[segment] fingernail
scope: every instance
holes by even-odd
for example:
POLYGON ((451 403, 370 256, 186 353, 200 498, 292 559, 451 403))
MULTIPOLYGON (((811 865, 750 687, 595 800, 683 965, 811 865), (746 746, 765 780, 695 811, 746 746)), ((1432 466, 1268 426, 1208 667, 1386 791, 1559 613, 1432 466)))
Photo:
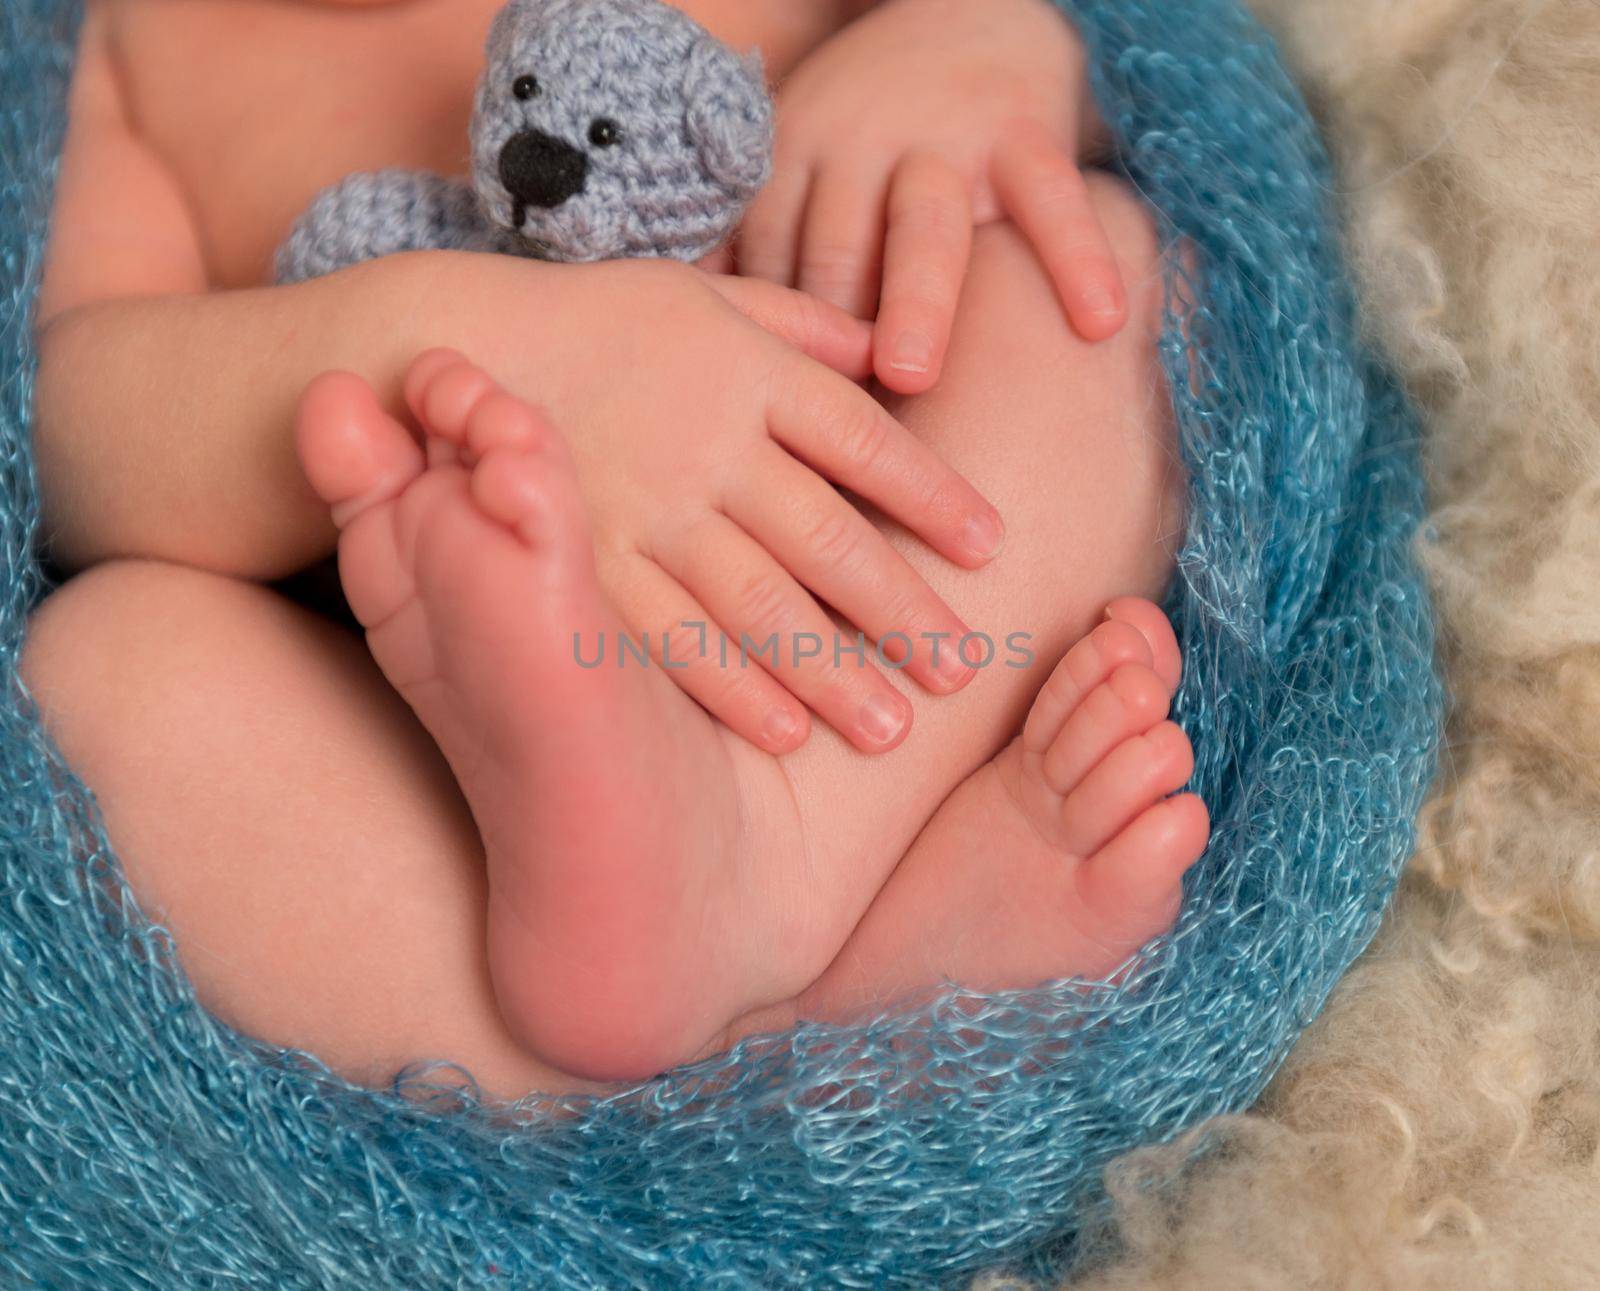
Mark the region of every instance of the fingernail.
POLYGON ((904 332, 897 338, 891 356, 890 365, 892 369, 920 374, 927 372, 931 364, 932 344, 925 336, 915 332, 904 332))
POLYGON ((952 688, 965 680, 974 670, 962 660, 958 647, 941 642, 941 646, 948 647, 941 649, 936 668, 939 675, 950 684, 952 688))
POLYGON ((1097 317, 1106 318, 1114 317, 1120 310, 1112 292, 1104 285, 1096 282, 1090 282, 1080 287, 1080 300, 1087 312, 1097 317))
POLYGON ((971 554, 981 560, 988 560, 998 553, 1004 541, 1004 528, 998 516, 992 513, 976 515, 967 521, 963 535, 963 543, 971 554))
POLYGON ((791 713, 780 709, 769 714, 763 724, 763 734, 770 746, 785 748, 791 744, 798 730, 798 723, 791 713))
POLYGON ((882 695, 871 698, 862 706, 860 717, 860 730, 871 742, 883 745, 891 743, 902 733, 908 722, 902 703, 882 695))

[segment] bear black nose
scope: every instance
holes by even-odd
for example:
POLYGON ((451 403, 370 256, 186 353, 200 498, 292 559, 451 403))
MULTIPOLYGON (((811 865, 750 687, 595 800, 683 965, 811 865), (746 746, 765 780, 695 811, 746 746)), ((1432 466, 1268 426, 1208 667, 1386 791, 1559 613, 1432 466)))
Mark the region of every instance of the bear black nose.
POLYGON ((503 147, 499 160, 499 177, 514 201, 513 224, 521 228, 528 207, 554 208, 582 191, 586 180, 588 159, 582 151, 541 131, 529 129, 512 136, 503 147))

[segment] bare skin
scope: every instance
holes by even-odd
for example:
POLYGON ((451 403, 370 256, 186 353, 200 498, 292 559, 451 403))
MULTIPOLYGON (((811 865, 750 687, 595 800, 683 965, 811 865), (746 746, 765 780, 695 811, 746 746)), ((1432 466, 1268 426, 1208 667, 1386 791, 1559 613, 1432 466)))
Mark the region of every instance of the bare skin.
MULTIPOLYGON (((1162 718, 1177 673, 1171 633, 1145 603, 1168 579, 1181 490, 1153 347, 1160 273, 1148 219, 1113 182, 1091 184, 1129 292, 1130 326, 1097 346, 1070 330, 1035 255, 1005 224, 980 229, 939 385, 889 405, 900 421, 1001 508, 1010 536, 1003 557, 979 572, 960 570, 883 519, 876 524, 939 597, 992 637, 1031 632, 1035 669, 985 668, 954 696, 884 678, 915 716, 896 754, 875 759, 820 725, 803 748, 778 758, 721 729, 660 672, 571 674, 570 625, 624 630, 623 591, 604 571, 603 477, 562 415, 546 421, 523 400, 552 401, 489 327, 460 337, 439 326, 384 349, 381 305, 402 298, 381 272, 321 286, 321 318, 349 309, 325 335, 286 291, 203 297, 212 309, 279 315, 280 348, 313 365, 324 341, 348 375, 314 382, 299 405, 300 479, 282 404, 235 428, 259 445, 260 525, 290 569, 333 541, 325 505, 341 520, 343 578, 392 691, 357 644, 256 587, 169 564, 113 562, 73 582, 40 611, 25 666, 54 734, 97 792, 137 890, 171 924, 206 1003, 253 1034, 310 1048, 358 1079, 379 1080, 423 1056, 463 1060, 497 1094, 645 1075, 750 1030, 809 1016, 844 1017, 950 978, 986 988, 1109 969, 1170 920, 1180 875, 1205 843, 1204 809, 1174 792, 1188 775, 1188 743, 1162 718), (490 374, 462 406, 428 394, 464 372, 490 374), (483 366, 434 352, 407 366, 401 355, 443 340, 483 366)), ((207 551, 213 493, 247 487, 240 467, 199 457, 175 489, 188 513, 162 519, 131 506, 114 543, 74 514, 74 490, 93 488, 95 446, 75 439, 96 405, 59 344, 41 390, 41 458, 66 551, 183 559, 169 545, 207 551)), ((84 207, 59 221, 53 303, 79 316, 55 336, 138 352, 140 329, 161 308, 203 344, 205 333, 157 283, 124 283, 96 314, 78 287, 110 272, 58 249, 84 207)), ((228 219, 199 212, 193 292, 253 281, 278 219, 242 205, 228 219)), ((312 6, 240 3, 260 50, 328 17, 312 6)), ((195 0, 161 0, 125 23, 172 22, 202 43, 221 9, 195 0)), ((193 451, 195 405, 178 392, 164 432, 151 414, 142 448, 193 451)), ((162 145, 164 181, 208 186, 216 139, 177 165, 186 126, 162 145)), ((396 134, 332 168, 413 161, 396 134)), ((236 114, 234 145, 247 155, 258 142, 236 114)), ((231 104, 248 66, 214 89, 231 104)), ((190 561, 238 574, 237 560, 190 561)))

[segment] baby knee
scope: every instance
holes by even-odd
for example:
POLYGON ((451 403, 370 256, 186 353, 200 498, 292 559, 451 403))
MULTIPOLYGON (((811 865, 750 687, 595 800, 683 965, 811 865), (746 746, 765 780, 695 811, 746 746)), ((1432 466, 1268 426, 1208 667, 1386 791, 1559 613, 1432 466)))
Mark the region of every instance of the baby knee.
POLYGON ((163 572, 167 567, 144 561, 112 561, 94 567, 70 580, 46 599, 30 618, 21 661, 22 677, 37 694, 46 694, 81 677, 89 680, 102 670, 97 666, 118 654, 122 625, 138 621, 137 607, 159 602, 168 588, 163 572))
POLYGON ((169 729, 181 724, 180 708, 206 703, 202 676, 228 666, 226 654, 216 655, 217 635, 229 620, 223 602, 244 597, 268 597, 265 591, 184 567, 149 561, 109 561, 78 575, 48 597, 30 619, 20 662, 21 677, 38 704, 54 739, 85 775, 99 757, 136 740, 153 722, 169 729))
POLYGON ((96 673, 131 654, 155 652, 167 657, 182 652, 193 635, 193 627, 213 617, 208 607, 235 586, 241 593, 268 594, 211 574, 158 561, 114 560, 99 564, 71 579, 43 602, 29 622, 21 667, 26 680, 45 682, 96 673))

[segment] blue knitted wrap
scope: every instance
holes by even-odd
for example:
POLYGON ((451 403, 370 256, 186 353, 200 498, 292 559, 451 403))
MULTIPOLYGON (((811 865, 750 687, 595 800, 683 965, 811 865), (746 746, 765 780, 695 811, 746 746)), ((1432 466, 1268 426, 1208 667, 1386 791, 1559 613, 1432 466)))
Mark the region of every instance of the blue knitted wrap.
POLYGON ((1351 291, 1329 209, 1326 155, 1268 40, 1234 0, 1085 0, 1065 7, 1086 32, 1098 96, 1133 176, 1172 236, 1197 247, 1192 289, 1202 303, 1185 337, 1170 323, 1163 344, 1191 479, 1191 521, 1171 605, 1188 664, 1176 711, 1199 748, 1194 784, 1215 817, 1213 845, 1189 877, 1180 922, 1117 988, 1063 986, 991 998, 952 995, 918 1015, 848 1030, 810 1025, 601 1101, 571 1100, 558 1115, 519 1125, 465 1093, 431 1096, 410 1077, 385 1094, 350 1087, 310 1058, 246 1040, 206 1015, 177 967, 170 938, 136 909, 86 793, 45 738, 15 672, 26 617, 42 586, 31 552, 38 516, 28 428, 34 355, 27 320, 39 273, 77 13, 64 0, 4 0, 0 29, 0 721, 0 1283, 8 1287, 160 1288, 735 1287, 920 1285, 1003 1264, 1061 1265, 1104 1200, 1102 1170, 1116 1155, 1250 1103, 1377 925, 1413 839, 1411 822, 1433 770, 1440 711, 1428 598, 1409 551, 1423 513, 1413 419, 1387 373, 1357 343, 1351 291))

